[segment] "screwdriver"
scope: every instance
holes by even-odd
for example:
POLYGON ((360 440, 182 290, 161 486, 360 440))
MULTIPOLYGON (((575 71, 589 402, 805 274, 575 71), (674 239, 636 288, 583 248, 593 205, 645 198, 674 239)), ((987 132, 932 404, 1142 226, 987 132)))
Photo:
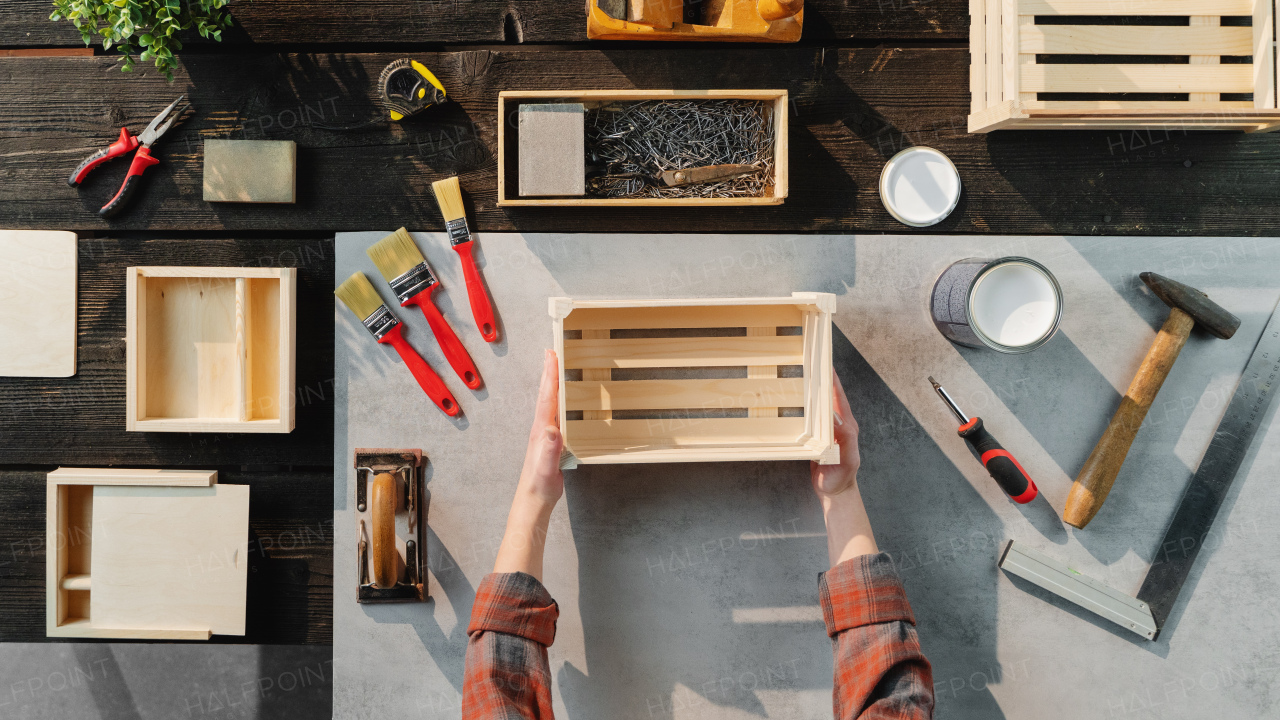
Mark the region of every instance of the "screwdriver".
POLYGON ((930 375, 928 379, 934 389, 961 423, 958 433, 977 453, 983 465, 999 486, 1017 503, 1028 503, 1038 495, 1038 488, 1015 458, 1005 450, 984 427, 981 418, 977 417, 970 419, 961 411, 951 396, 930 375))

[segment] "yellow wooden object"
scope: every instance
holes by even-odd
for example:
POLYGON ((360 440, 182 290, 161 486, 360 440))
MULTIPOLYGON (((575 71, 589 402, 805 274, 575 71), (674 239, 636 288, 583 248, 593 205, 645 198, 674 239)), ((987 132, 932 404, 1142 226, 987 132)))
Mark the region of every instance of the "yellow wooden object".
POLYGON ((970 132, 983 133, 1000 129, 1189 129, 1267 131, 1280 128, 1280 108, 1277 104, 1277 66, 1273 43, 1274 0, 1130 0, 1120 3, 1103 0, 970 0, 971 96, 970 132), (1037 24, 1037 17, 1052 17, 1059 23, 1063 16, 1134 18, 1145 16, 1185 16, 1187 26, 1063 24, 1037 24), (1060 62, 1053 56, 1092 55, 1189 56, 1189 64, 1151 63, 1144 64, 1060 62), (1252 16, 1252 27, 1223 26, 1223 16, 1252 16), (1177 94, 1186 99, 1131 99, 1132 93, 1177 94), (1061 92, 1114 96, 1102 99, 1061 99, 1061 92), (1251 63, 1221 62, 1223 57, 1251 56, 1251 63))
POLYGON ((587 0, 587 36, 593 40, 635 40, 773 42, 782 43, 799 41, 803 26, 803 10, 798 9, 792 14, 785 14, 803 3, 796 0, 707 0, 704 4, 704 24, 693 24, 676 21, 670 27, 645 24, 613 18, 600 9, 594 0, 587 0), (764 15, 777 18, 772 21, 765 19, 764 15))
POLYGON ((838 462, 839 449, 835 442, 832 399, 831 318, 836 300, 830 293, 796 293, 790 298, 659 300, 641 301, 578 301, 568 298, 551 298, 550 308, 561 371, 560 417, 570 464, 771 460, 812 460, 824 463, 838 462))

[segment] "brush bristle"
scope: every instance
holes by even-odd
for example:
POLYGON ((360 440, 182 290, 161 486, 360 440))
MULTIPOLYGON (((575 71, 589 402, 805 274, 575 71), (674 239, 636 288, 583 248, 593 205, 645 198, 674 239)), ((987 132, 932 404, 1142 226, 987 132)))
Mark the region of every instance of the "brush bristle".
POLYGON ((446 179, 433 182, 432 186, 443 216, 446 222, 465 216, 465 211, 460 190, 459 178, 455 176, 446 179))
POLYGON ((366 276, 361 272, 355 272, 335 290, 335 295, 362 321, 366 319, 379 309, 384 303, 366 276))
POLYGON ((389 282, 420 264, 425 263, 425 258, 406 229, 402 227, 392 234, 367 249, 367 254, 377 267, 384 278, 389 282))

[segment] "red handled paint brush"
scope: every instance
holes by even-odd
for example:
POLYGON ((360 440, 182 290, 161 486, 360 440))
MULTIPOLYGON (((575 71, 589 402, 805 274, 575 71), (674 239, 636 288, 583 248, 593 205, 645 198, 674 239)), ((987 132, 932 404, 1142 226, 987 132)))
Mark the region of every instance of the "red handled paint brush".
POLYGON ((474 239, 469 231, 460 189, 459 180, 456 176, 433 182, 432 187, 444 218, 452 247, 461 258, 472 313, 483 338, 490 343, 497 341, 498 333, 491 302, 473 255, 474 239))
POLYGON ((457 416, 461 410, 458 403, 439 377, 404 338, 402 324, 385 305, 363 272, 356 272, 335 290, 335 294, 361 321, 378 343, 393 345, 423 390, 446 415, 457 416))
POLYGON ((474 390, 480 388, 483 382, 479 373, 467 351, 433 301, 433 293, 441 286, 424 257, 405 228, 400 229, 367 249, 367 253, 391 287, 404 308, 414 304, 421 309, 451 366, 468 387, 474 390))

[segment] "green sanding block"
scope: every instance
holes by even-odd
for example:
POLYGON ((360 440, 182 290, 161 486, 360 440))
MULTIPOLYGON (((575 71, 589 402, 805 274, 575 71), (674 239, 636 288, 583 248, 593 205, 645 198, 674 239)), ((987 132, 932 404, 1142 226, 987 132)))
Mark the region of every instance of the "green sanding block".
POLYGON ((204 148, 203 198, 207 202, 295 203, 296 144, 292 141, 235 140, 205 140, 204 148))

